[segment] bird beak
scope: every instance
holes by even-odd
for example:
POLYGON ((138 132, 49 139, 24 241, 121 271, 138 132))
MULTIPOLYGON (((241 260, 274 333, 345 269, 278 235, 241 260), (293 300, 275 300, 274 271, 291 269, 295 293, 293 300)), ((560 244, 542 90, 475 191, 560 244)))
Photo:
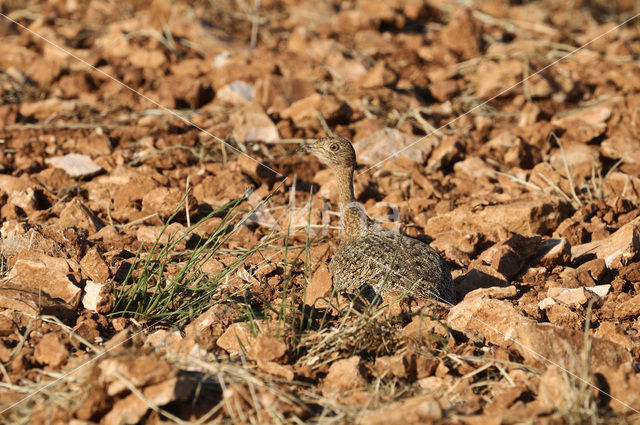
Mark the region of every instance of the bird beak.
POLYGON ((310 144, 303 144, 299 146, 297 150, 299 152, 311 152, 312 145, 310 144))

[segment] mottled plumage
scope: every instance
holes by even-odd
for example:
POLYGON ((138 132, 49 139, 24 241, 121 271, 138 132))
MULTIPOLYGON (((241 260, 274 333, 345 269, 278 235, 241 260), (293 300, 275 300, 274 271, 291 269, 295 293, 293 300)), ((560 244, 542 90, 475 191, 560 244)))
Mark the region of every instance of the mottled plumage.
POLYGON ((454 303, 453 280, 445 262, 439 254, 428 245, 419 240, 404 236, 383 227, 378 223, 370 219, 360 205, 356 202, 353 192, 353 173, 356 162, 355 152, 349 140, 336 137, 327 137, 308 145, 303 145, 300 150, 312 153, 333 170, 337 180, 339 204, 343 222, 344 234, 339 247, 329 265, 336 290, 353 294, 362 293, 367 298, 372 298, 377 294, 384 297, 390 294, 397 295, 405 293, 419 299, 434 299, 450 303, 454 303))

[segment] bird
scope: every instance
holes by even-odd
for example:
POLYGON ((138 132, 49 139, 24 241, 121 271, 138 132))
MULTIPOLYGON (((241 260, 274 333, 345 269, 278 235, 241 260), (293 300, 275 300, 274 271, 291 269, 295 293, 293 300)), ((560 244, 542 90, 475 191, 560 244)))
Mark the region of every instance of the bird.
POLYGON ((331 136, 318 139, 314 142, 300 145, 299 151, 312 154, 323 164, 331 169, 337 182, 337 195, 343 230, 338 248, 328 266, 336 292, 358 295, 373 303, 379 304, 390 296, 410 296, 418 300, 435 300, 448 304, 453 304, 455 300, 452 276, 444 259, 429 245, 421 241, 385 228, 379 222, 372 220, 354 196, 353 175, 356 165, 356 153, 350 141, 344 138, 331 136))

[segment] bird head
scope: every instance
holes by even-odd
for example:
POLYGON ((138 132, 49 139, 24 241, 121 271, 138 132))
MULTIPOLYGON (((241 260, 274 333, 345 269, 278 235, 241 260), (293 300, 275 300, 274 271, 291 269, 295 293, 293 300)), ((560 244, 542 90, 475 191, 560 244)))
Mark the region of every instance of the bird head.
POLYGON ((356 163, 356 156, 355 151, 352 145, 347 139, 340 137, 326 137, 319 139, 313 143, 301 145, 298 150, 302 152, 307 152, 314 155, 324 164, 333 169, 345 168, 354 170, 356 163))

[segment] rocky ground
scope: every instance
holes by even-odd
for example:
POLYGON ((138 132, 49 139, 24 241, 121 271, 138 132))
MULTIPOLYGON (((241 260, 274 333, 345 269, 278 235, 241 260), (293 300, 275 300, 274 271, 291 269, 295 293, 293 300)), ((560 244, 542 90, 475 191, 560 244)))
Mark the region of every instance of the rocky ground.
POLYGON ((640 421, 640 197, 640 17, 616 27, 640 10, 638 1, 441 1, 236 0, 91 2, 87 1, 0 1, 0 119, 0 420, 10 424, 307 423, 417 424, 422 423, 632 423, 640 421), (355 194, 370 214, 389 227, 431 243, 446 259, 455 277, 457 304, 420 303, 407 297, 376 306, 355 305, 332 289, 327 265, 340 235, 333 178, 314 158, 294 152, 301 142, 333 133, 353 140, 360 159, 355 194))

